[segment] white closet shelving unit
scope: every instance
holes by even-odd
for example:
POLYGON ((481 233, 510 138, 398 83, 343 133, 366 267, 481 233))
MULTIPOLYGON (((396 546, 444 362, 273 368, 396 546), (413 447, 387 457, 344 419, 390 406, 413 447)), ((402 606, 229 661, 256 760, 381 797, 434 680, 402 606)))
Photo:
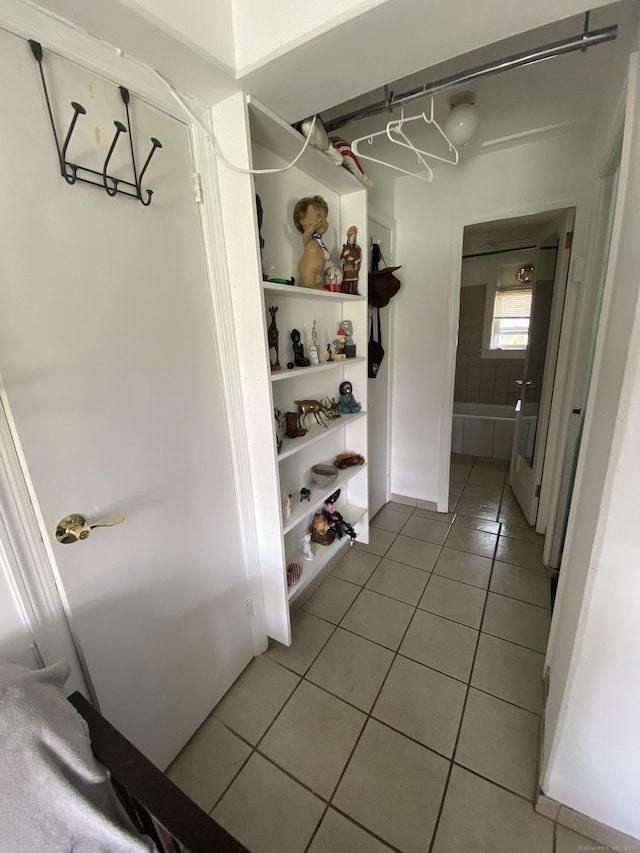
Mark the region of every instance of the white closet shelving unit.
MULTIPOLYGON (((368 541, 368 477, 366 464, 341 470, 335 483, 323 488, 313 483, 310 472, 312 464, 333 462, 338 453, 353 452, 367 458, 367 369, 368 315, 366 298, 367 190, 349 173, 309 147, 294 167, 284 172, 244 178, 220 170, 220 188, 238 344, 239 348, 250 465, 267 633, 279 642, 290 643, 290 609, 348 547, 346 538, 326 547, 313 543, 314 560, 302 559, 301 537, 309 531, 314 514, 339 487, 338 509, 356 529, 358 541, 368 541), (282 278, 298 277, 297 265, 302 252, 302 237, 293 224, 293 209, 299 197, 321 195, 329 206, 329 229, 324 239, 333 263, 340 266, 339 256, 350 224, 358 227, 358 242, 363 248, 363 264, 360 275, 360 297, 262 281, 258 251, 255 265, 247 264, 245 241, 249 236, 240 220, 250 201, 255 225, 249 237, 256 244, 255 193, 259 194, 263 208, 264 255, 274 265, 272 276, 282 278), (343 415, 323 428, 308 419, 306 436, 284 440, 278 453, 273 410, 297 411, 296 399, 339 398, 340 382, 351 381, 354 395, 362 407, 360 414, 343 415), (298 328, 308 357, 313 320, 316 324, 320 365, 286 369, 293 359, 290 331, 298 328), (327 362, 327 348, 344 319, 352 320, 356 358, 327 362), (270 370, 267 336, 271 306, 277 306, 276 322, 279 333, 279 371, 270 370), (286 567, 291 561, 300 563, 303 575, 296 586, 287 588, 286 567), (292 516, 284 519, 284 497, 292 494, 292 516), (302 486, 311 489, 310 501, 299 500, 302 486), (247 280, 234 282, 234 273, 243 269, 247 280), (240 187, 250 198, 239 198, 240 187), (232 213, 236 222, 228 226, 232 213)), ((255 170, 285 166, 299 153, 304 138, 270 111, 250 97, 242 105, 247 142, 248 161, 255 170)), ((239 130, 237 105, 219 111, 231 141, 234 121, 239 130)))

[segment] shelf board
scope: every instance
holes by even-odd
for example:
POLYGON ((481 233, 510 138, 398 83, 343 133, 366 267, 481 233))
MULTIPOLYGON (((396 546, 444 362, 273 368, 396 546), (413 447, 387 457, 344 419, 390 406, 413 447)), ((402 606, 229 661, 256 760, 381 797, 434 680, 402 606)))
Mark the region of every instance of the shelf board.
POLYGON ((365 300, 366 296, 331 292, 331 291, 312 288, 307 288, 295 285, 290 285, 273 282, 263 282, 263 289, 269 293, 282 294, 296 298, 308 298, 326 300, 360 302, 365 300))
MULTIPOLYGON (((296 159, 304 144, 305 138, 252 96, 248 95, 247 100, 252 141, 273 152, 288 163, 296 159)), ((309 177, 341 195, 365 190, 364 186, 345 167, 334 165, 327 155, 309 145, 295 165, 309 177)))
MULTIPOLYGON (((301 579, 294 587, 288 587, 288 602, 299 595, 302 591, 327 564, 331 558, 343 543, 345 540, 337 540, 329 546, 325 546, 312 543, 311 547, 314 553, 314 560, 305 560, 302 555, 302 549, 298 550, 288 562, 298 562, 302 569, 301 579)), ((348 504, 338 509, 348 523, 354 526, 366 515, 368 509, 348 504)))
POLYGON ((282 448, 277 458, 280 461, 298 452, 312 444, 323 439, 335 430, 340 429, 367 416, 365 411, 356 414, 344 415, 334 421, 329 421, 326 429, 316 424, 309 427, 307 433, 303 436, 292 439, 284 438, 282 448))
POLYGON ((325 500, 338 489, 342 487, 351 479, 366 468, 366 464, 349 467, 339 471, 337 478, 330 486, 320 486, 314 483, 311 487, 310 501, 295 501, 299 496, 292 494, 293 507, 291 517, 285 520, 285 525, 283 529, 283 534, 287 534, 291 530, 306 516, 322 507, 325 500))
POLYGON ((329 362, 323 362, 318 365, 310 365, 307 367, 295 367, 291 369, 284 367, 279 371, 271 372, 271 381, 274 382, 300 376, 300 374, 304 373, 308 374, 321 371, 334 369, 356 364, 366 362, 366 358, 362 357, 356 357, 348 359, 329 362))

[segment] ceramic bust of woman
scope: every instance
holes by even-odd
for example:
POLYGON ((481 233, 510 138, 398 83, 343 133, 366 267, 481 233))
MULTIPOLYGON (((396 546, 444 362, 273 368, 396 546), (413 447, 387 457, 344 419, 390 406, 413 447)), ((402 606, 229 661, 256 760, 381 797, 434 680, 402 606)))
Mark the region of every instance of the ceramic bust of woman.
POLYGON ((347 294, 358 295, 358 284, 359 274, 362 258, 362 252, 360 246, 356 243, 357 233, 357 229, 354 225, 347 229, 347 241, 344 245, 340 257, 343 262, 343 271, 342 292, 347 294))
POLYGON ((323 275, 326 261, 331 258, 322 240, 322 236, 328 229, 328 205, 321 196, 301 198, 296 204, 293 216, 293 220, 296 227, 303 235, 303 254, 298 265, 298 269, 300 276, 300 286, 324 290, 323 275))

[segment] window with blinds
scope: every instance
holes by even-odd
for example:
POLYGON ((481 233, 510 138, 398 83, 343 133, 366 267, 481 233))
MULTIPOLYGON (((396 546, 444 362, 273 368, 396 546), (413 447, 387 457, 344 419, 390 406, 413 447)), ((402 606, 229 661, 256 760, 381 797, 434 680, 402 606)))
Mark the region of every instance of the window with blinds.
POLYGON ((491 344, 491 349, 524 350, 528 347, 532 294, 532 287, 516 287, 500 288, 496 290, 492 325, 491 344))

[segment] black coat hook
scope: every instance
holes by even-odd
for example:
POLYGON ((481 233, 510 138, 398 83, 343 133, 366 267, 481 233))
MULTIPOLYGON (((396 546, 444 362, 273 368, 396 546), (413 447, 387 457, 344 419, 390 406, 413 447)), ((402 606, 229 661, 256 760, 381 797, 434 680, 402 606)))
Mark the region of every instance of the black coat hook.
POLYGON ((71 185, 80 182, 102 187, 111 198, 119 194, 139 199, 144 206, 150 206, 153 190, 146 190, 146 201, 143 196, 142 179, 156 149, 163 146, 155 137, 151 138, 152 147, 139 176, 136 166, 129 108, 130 94, 126 88, 119 87, 121 97, 125 106, 127 126, 117 120, 113 122, 116 129, 101 172, 67 161, 67 152, 79 115, 86 115, 85 107, 76 102, 71 102, 73 115, 62 146, 60 145, 43 69, 43 51, 41 45, 32 39, 27 42, 34 57, 38 64, 45 100, 56 147, 60 171, 66 182, 71 185), (108 174, 108 166, 120 135, 128 132, 134 181, 128 181, 108 174))

